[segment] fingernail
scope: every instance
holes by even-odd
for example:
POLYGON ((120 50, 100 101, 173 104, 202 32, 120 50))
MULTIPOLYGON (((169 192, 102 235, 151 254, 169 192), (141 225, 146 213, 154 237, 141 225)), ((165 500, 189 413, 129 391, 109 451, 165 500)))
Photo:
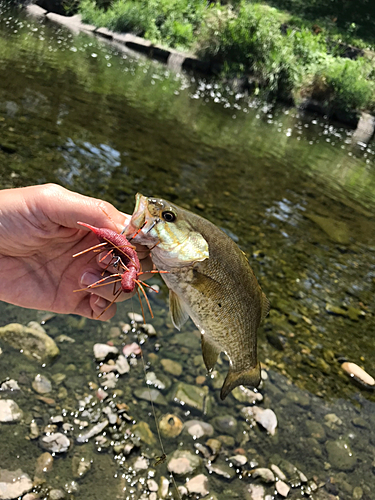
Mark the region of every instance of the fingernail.
POLYGON ((110 264, 113 259, 113 255, 108 253, 109 252, 101 252, 98 257, 98 261, 103 264, 110 264))
POLYGON ((97 300, 94 303, 95 306, 100 309, 104 309, 107 306, 108 302, 107 300, 103 298, 98 296, 97 300))
POLYGON ((82 275, 81 280, 81 282, 83 286, 89 286, 93 284, 101 279, 101 275, 93 272, 87 271, 82 275))

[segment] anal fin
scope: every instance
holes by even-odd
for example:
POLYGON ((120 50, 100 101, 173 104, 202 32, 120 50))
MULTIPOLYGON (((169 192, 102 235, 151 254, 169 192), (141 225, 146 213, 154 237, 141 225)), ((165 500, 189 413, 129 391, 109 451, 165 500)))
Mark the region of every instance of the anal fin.
POLYGON ((260 364, 258 363, 255 367, 245 370, 236 372, 230 368, 223 385, 220 395, 221 400, 224 400, 231 391, 236 387, 240 385, 249 386, 255 388, 259 385, 261 379, 261 375, 260 364))
POLYGON ((169 293, 169 303, 172 322, 179 331, 181 327, 187 320, 189 316, 186 310, 183 303, 178 296, 174 291, 170 290, 169 293))
POLYGON ((207 334, 201 334, 201 341, 202 353, 206 368, 209 373, 214 367, 216 363, 221 350, 220 346, 212 340, 210 338, 207 334))

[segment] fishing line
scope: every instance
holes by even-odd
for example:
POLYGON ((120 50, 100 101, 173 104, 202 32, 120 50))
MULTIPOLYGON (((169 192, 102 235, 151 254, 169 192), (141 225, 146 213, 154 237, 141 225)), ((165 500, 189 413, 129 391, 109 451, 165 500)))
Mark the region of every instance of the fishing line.
MULTIPOLYGON (((153 415, 157 432, 160 447, 162 454, 160 457, 156 457, 156 461, 154 465, 156 466, 166 461, 167 455, 163 443, 158 423, 154 404, 152 398, 150 386, 147 382, 147 377, 146 366, 143 354, 143 350, 141 346, 141 340, 139 335, 139 331, 135 326, 138 343, 141 348, 141 357, 144 375, 144 381, 147 387, 149 394, 149 398, 151 405, 153 415)), ((169 476, 171 479, 177 494, 179 500, 183 500, 178 489, 173 473, 169 470, 169 476)), ((133 296, 131 300, 132 311, 134 316, 134 309, 133 296)))

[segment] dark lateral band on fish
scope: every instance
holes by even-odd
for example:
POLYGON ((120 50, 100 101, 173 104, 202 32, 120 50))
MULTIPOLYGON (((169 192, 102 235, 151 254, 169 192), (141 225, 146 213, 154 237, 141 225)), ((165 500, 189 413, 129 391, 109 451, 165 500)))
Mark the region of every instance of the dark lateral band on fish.
POLYGON ((191 212, 165 200, 137 194, 135 208, 130 222, 126 229, 125 235, 136 234, 133 240, 150 248, 153 261, 158 270, 169 271, 161 276, 170 290, 170 310, 173 323, 179 330, 187 319, 191 318, 201 333, 203 358, 208 372, 212 371, 221 351, 225 352, 228 357, 230 365, 220 396, 223 400, 236 387, 240 385, 256 387, 260 384, 260 366, 257 360, 257 330, 261 322, 269 311, 269 302, 261 289, 245 255, 231 238, 209 221, 191 212))

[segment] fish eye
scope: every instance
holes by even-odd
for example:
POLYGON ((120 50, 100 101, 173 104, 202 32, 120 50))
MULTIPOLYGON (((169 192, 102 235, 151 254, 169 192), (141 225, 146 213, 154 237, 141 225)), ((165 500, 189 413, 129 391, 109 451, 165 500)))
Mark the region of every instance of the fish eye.
POLYGON ((169 211, 163 211, 162 214, 163 219, 167 222, 174 222, 176 218, 176 216, 173 212, 169 211))

